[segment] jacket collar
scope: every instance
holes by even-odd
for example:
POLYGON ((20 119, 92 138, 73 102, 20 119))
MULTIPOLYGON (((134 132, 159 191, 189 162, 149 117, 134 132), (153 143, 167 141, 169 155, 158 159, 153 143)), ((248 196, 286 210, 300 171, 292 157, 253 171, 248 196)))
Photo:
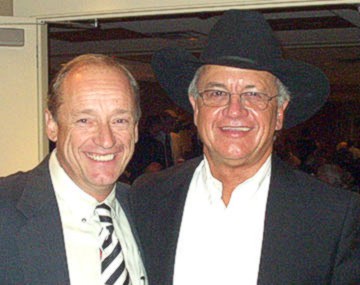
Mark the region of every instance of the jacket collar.
POLYGON ((20 212, 25 216, 23 227, 19 231, 16 237, 19 250, 19 254, 22 261, 25 283, 38 284, 70 284, 66 257, 64 241, 60 216, 53 187, 52 187, 48 165, 48 156, 40 165, 33 170, 27 173, 23 185, 24 189, 23 193, 18 202, 17 207, 20 212))

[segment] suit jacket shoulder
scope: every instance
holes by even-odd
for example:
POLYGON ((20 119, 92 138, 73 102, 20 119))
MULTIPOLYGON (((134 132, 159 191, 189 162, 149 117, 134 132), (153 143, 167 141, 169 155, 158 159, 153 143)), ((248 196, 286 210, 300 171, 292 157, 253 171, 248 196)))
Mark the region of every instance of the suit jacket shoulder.
POLYGON ((262 250, 259 274, 258 284, 278 284, 279 280, 285 281, 289 284, 356 284, 360 279, 360 196, 343 189, 334 188, 300 171, 294 170, 274 156, 273 161, 269 194, 267 203, 262 250))
POLYGON ((38 175, 36 173, 39 175, 42 175, 38 172, 43 172, 43 171, 46 164, 45 160, 42 164, 41 171, 38 167, 32 170, 25 172, 18 172, 5 177, 0 177, 0 198, 2 199, 6 199, 15 201, 19 199, 23 192, 25 188, 25 186, 28 180, 33 180, 34 175, 38 175))
POLYGON ((69 279, 63 235, 59 211, 48 168, 48 156, 42 163, 31 171, 19 173, 0 179, 0 284, 69 284, 69 279))
POLYGON ((176 187, 183 186, 183 184, 188 182, 189 178, 191 179, 196 168, 199 164, 202 161, 203 157, 197 157, 177 166, 171 167, 159 172, 153 173, 145 174, 141 176, 135 180, 131 187, 131 193, 136 192, 134 196, 143 195, 139 193, 145 192, 149 192, 147 194, 151 195, 151 198, 159 198, 165 195, 165 196, 176 187), (164 186, 169 184, 167 183, 175 184, 174 187, 162 187, 164 186), (156 191, 153 191, 155 187, 156 191))
POLYGON ((165 285, 172 284, 173 267, 175 260, 175 253, 184 205, 191 179, 195 170, 202 158, 197 158, 154 174, 146 174, 137 179, 131 187, 131 202, 136 226, 143 246, 145 267, 148 273, 149 284, 165 285))

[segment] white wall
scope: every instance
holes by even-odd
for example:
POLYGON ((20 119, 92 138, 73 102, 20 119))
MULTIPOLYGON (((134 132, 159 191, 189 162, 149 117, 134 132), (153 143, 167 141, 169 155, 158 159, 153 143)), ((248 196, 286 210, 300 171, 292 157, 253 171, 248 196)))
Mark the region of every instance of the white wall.
MULTIPOLYGON (((47 145, 44 144, 43 133, 43 107, 41 91, 44 87, 40 81, 39 70, 41 67, 37 60, 37 50, 43 48, 37 45, 38 41, 37 36, 40 28, 36 23, 35 19, 7 17, 0 17, 0 28, 16 28, 24 31, 24 46, 0 46, 0 60, 1 64, 0 73, 0 120, 1 124, 0 147, 0 176, 4 176, 19 170, 27 170, 34 167, 43 157, 46 151, 47 145)), ((44 65, 48 61, 44 58, 44 65)))
POLYGON ((315 1, 305 0, 235 0, 231 1, 217 0, 138 0, 60 0, 13 0, 14 10, 14 16, 28 16, 47 17, 51 16, 62 17, 70 17, 74 15, 87 15, 115 13, 119 13, 128 15, 147 14, 155 14, 180 12, 184 12, 202 10, 222 10, 234 7, 252 8, 269 7, 299 6, 320 5, 350 3, 357 3, 357 0, 319 0, 315 1))

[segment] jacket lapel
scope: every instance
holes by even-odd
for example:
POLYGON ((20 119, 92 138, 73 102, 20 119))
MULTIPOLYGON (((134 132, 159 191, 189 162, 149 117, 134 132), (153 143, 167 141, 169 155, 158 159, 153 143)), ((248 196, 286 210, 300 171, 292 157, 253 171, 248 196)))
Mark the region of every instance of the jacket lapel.
POLYGON ((22 196, 17 205, 18 209, 23 213, 26 218, 26 222, 19 232, 16 237, 23 268, 25 284, 70 284, 66 258, 63 234, 59 211, 57 204, 48 169, 48 159, 47 159, 34 170, 29 173, 28 179, 22 196))
POLYGON ((154 226, 160 234, 158 237, 160 244, 159 248, 160 252, 159 257, 160 257, 159 264, 163 264, 163 268, 160 272, 163 276, 161 284, 172 284, 174 271, 175 258, 177 245, 185 203, 193 173, 200 162, 202 158, 200 159, 196 159, 189 163, 182 169, 182 173, 177 173, 176 178, 171 176, 167 178, 169 181, 162 184, 161 188, 159 189, 160 193, 166 193, 159 201, 159 206, 160 212, 158 217, 161 217, 160 221, 156 221, 154 226))
POLYGON ((266 211, 261 258, 258 279, 258 285, 277 284, 294 284, 292 279, 288 279, 292 275, 291 271, 297 270, 296 265, 302 262, 294 260, 295 256, 288 253, 295 253, 301 249, 297 248, 298 242, 298 237, 294 235, 299 232, 299 218, 306 216, 301 205, 301 189, 299 189, 291 171, 277 158, 273 156, 271 179, 266 211))
POLYGON ((144 260, 144 256, 143 249, 142 249, 140 241, 139 236, 136 229, 133 218, 133 215, 130 208, 130 203, 129 198, 130 200, 129 194, 129 190, 127 185, 124 185, 120 183, 118 183, 116 187, 116 197, 121 206, 121 207, 125 214, 128 221, 135 240, 138 246, 142 260, 144 260))

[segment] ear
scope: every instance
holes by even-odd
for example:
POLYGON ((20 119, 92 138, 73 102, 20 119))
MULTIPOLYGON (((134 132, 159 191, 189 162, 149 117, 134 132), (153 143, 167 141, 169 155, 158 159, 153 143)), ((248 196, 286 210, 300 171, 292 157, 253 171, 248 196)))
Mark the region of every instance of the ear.
POLYGON ((280 131, 283 127, 285 112, 288 106, 289 102, 290 101, 287 101, 283 103, 281 107, 280 105, 277 109, 276 125, 275 130, 280 131))
POLYGON ((57 141, 58 129, 58 124, 53 117, 53 116, 49 110, 47 108, 45 111, 45 116, 46 130, 47 136, 51 141, 55 142, 57 141))
POLYGON ((138 121, 135 125, 135 131, 134 129, 135 133, 135 143, 139 142, 138 141, 138 121))
POLYGON ((191 105, 193 109, 193 114, 194 112, 193 118, 195 126, 197 126, 197 122, 198 110, 198 103, 196 99, 190 94, 189 95, 189 100, 191 105))

